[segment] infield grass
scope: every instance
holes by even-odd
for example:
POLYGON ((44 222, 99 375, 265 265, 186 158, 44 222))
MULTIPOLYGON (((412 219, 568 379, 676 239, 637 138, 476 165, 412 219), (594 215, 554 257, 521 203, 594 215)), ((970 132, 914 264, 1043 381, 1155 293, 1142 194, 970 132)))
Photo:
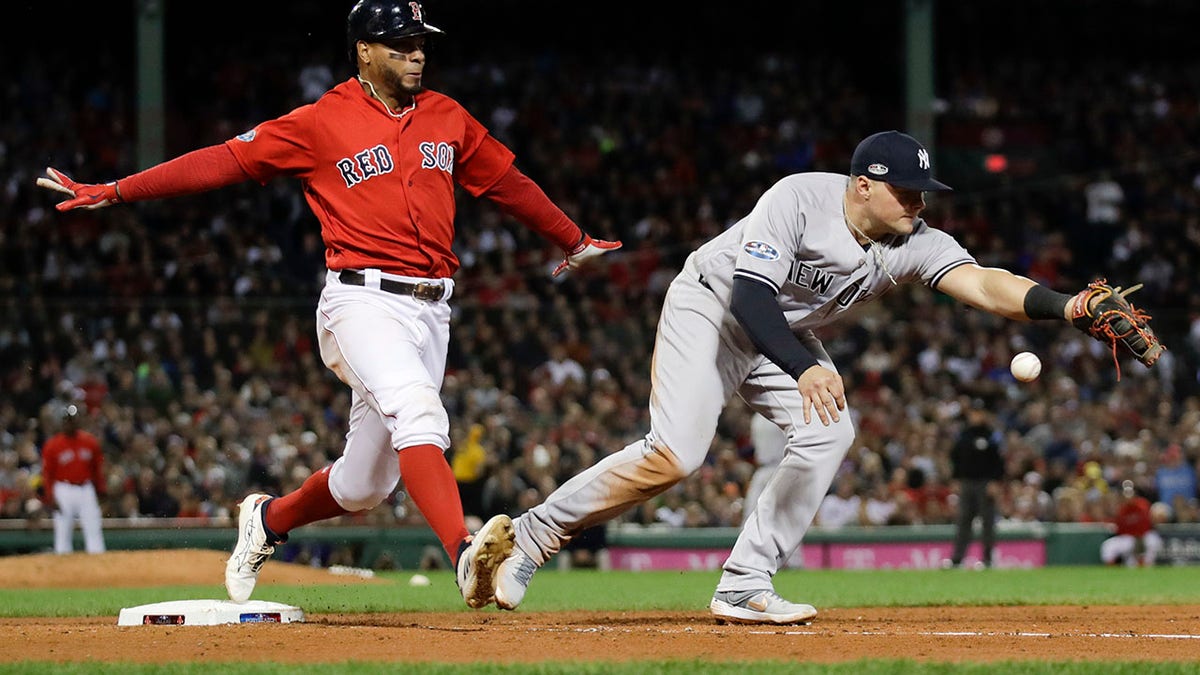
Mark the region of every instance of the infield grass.
MULTIPOLYGON (((910 570, 876 571, 788 570, 776 575, 776 589, 786 597, 828 609, 861 606, 931 606, 1200 604, 1200 567, 1167 567, 1139 569, 1096 567, 1054 567, 1028 570, 910 570)), ((736 671, 771 674, 870 675, 922 673, 965 675, 1023 673, 1034 675, 1099 673, 1122 675, 1171 675, 1200 672, 1200 643, 1195 663, 1020 661, 984 664, 940 663, 876 659, 830 664, 771 661, 650 661, 624 663, 456 664, 350 662, 305 664, 304 672, 367 675, 383 673, 540 675, 548 673, 714 675, 736 671)), ((607 611, 702 611, 710 598, 720 572, 608 572, 546 569, 539 572, 521 609, 528 611, 598 610, 607 611)), ((395 583, 294 586, 263 585, 257 597, 301 606, 309 614, 411 611, 473 612, 463 606, 451 572, 425 572, 432 584, 416 587, 407 584, 413 572, 386 572, 379 576, 395 583)), ((217 585, 140 588, 0 590, 0 617, 117 616, 121 608, 167 600, 225 598, 223 586, 217 585)), ((31 661, 0 664, 0 672, 36 675, 52 673, 124 674, 295 673, 294 665, 207 663, 154 665, 87 662, 65 664, 31 661)))
MULTIPOLYGON (((828 609, 863 606, 935 606, 1200 604, 1200 567, 1161 567, 1138 569, 1087 566, 983 571, 899 570, 884 571, 786 570, 777 575, 774 586, 784 597, 828 609)), ((595 610, 668 610, 697 611, 705 609, 721 573, 717 572, 640 572, 542 569, 535 577, 521 609, 528 611, 595 610)), ((346 613, 424 611, 471 611, 462 604, 451 572, 426 572, 432 583, 421 588, 408 585, 413 572, 387 572, 380 575, 396 583, 294 586, 263 585, 255 597, 296 605, 311 613, 346 613)), ((116 616, 121 608, 170 600, 226 598, 222 585, 143 588, 63 589, 0 589, 0 616, 116 616)))

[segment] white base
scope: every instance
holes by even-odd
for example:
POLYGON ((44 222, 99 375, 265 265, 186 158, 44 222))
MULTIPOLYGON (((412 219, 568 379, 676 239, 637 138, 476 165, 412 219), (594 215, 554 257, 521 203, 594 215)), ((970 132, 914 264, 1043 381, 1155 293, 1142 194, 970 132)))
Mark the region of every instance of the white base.
POLYGON ((121 609, 117 625, 123 626, 140 625, 217 625, 247 623, 288 623, 305 621, 301 608, 280 603, 261 601, 250 601, 239 603, 221 600, 182 600, 156 603, 121 609))

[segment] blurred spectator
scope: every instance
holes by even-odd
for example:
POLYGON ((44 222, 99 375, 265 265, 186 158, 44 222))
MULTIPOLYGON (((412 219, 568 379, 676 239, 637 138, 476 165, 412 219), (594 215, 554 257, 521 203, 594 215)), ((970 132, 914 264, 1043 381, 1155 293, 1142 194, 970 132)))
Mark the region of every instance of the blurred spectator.
POLYGON ((1174 517, 1173 508, 1176 503, 1194 500, 1198 497, 1197 490, 1197 476, 1195 468, 1188 463, 1178 443, 1172 443, 1162 452, 1161 463, 1154 473, 1158 494, 1158 500, 1172 510, 1171 516, 1174 517))
POLYGON ((858 524, 865 526, 880 526, 889 524, 891 518, 897 511, 898 505, 889 492, 888 484, 878 480, 871 487, 865 499, 861 500, 858 520, 858 524))
POLYGON ((451 433, 455 438, 451 465, 455 478, 459 485, 465 513, 477 515, 488 513, 482 506, 482 496, 488 461, 488 454, 482 441, 485 430, 484 424, 475 423, 470 425, 464 439, 459 429, 452 429, 451 433))
POLYGON ((556 391, 571 383, 582 384, 586 381, 586 373, 581 364, 569 356, 566 345, 555 341, 550 346, 550 356, 541 367, 556 391))

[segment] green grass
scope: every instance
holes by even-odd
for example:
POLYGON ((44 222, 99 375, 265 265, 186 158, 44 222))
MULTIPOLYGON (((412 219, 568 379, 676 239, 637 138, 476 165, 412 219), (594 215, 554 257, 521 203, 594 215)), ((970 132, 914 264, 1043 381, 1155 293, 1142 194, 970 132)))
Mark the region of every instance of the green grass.
MULTIPOLYGON (((928 570, 863 571, 791 570, 779 573, 775 585, 784 596, 826 609, 862 606, 1117 605, 1200 604, 1200 566, 1133 569, 1099 567, 1054 567, 1028 570, 954 571, 928 570)), ((986 664, 941 663, 900 660, 864 660, 834 664, 814 664, 774 661, 735 662, 663 661, 624 663, 551 662, 538 664, 418 664, 359 662, 305 664, 305 672, 363 675, 383 673, 540 675, 548 673, 722 675, 731 671, 825 675, 884 675, 912 673, 987 675, 1012 673, 1081 675, 1086 674, 1171 675, 1197 672, 1197 663, 1104 662, 1101 655, 1091 662, 1016 661, 986 664)), ((545 570, 538 573, 521 610, 530 612, 590 609, 602 611, 704 611, 720 572, 602 572, 545 570)), ((426 572, 432 583, 424 588, 408 585, 412 572, 391 572, 380 575, 393 583, 296 586, 269 585, 261 587, 256 598, 299 605, 310 615, 329 613, 445 611, 471 612, 462 603, 450 572, 426 572)), ((223 586, 215 585, 125 589, 52 590, 48 589, 0 590, 0 616, 116 616, 121 608, 167 600, 225 598, 223 586)), ((189 675, 213 672, 214 665, 205 663, 164 665, 87 663, 62 664, 32 661, 0 664, 0 672, 39 675, 50 673, 176 673, 189 675)), ((220 664, 221 673, 294 673, 294 664, 220 664)))
MULTIPOLYGON (((827 608, 867 606, 1169 604, 1200 604, 1200 567, 1164 567, 1141 569, 1102 567, 1054 567, 1037 569, 976 571, 906 570, 882 571, 788 570, 777 575, 774 586, 785 597, 827 608)), ((536 575, 522 608, 525 612, 588 609, 605 611, 704 610, 720 576, 719 572, 603 572, 580 570, 566 572, 546 568, 536 575)), ((381 575, 395 583, 296 586, 270 585, 261 587, 255 597, 299 606, 310 614, 419 611, 471 611, 462 604, 450 572, 427 572, 432 584, 424 588, 407 585, 412 572, 394 572, 381 575)), ((115 616, 121 608, 169 600, 225 598, 223 586, 217 585, 74 590, 54 589, 0 589, 0 616, 115 616)))

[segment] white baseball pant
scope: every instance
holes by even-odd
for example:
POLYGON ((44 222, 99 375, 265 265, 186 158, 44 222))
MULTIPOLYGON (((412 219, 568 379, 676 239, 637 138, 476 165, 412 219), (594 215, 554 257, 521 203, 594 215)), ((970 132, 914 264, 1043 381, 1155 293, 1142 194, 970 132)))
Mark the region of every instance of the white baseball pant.
POLYGON ((106 550, 102 532, 102 513, 95 488, 91 482, 78 485, 67 482, 58 481, 53 484, 53 497, 57 507, 53 515, 54 549, 56 554, 68 554, 73 552, 73 536, 74 523, 77 518, 84 536, 85 551, 90 554, 102 553, 106 550))
POLYGON ((1126 565, 1132 567, 1137 566, 1139 562, 1147 566, 1155 566, 1158 555, 1165 546, 1162 537, 1156 531, 1148 531, 1142 538, 1144 549, 1139 557, 1136 553, 1138 542, 1138 538, 1131 535, 1117 535, 1104 540, 1101 544, 1101 559, 1106 564, 1112 564, 1123 558, 1126 565))
POLYGON ((440 396, 447 355, 451 309, 447 302, 453 291, 452 279, 441 279, 447 290, 439 301, 427 301, 379 290, 379 281, 384 278, 415 283, 429 280, 388 274, 375 270, 365 270, 365 286, 343 284, 335 271, 329 271, 316 313, 320 352, 324 362, 353 392, 345 449, 330 470, 329 489, 339 506, 351 512, 372 508, 388 498, 400 479, 397 450, 427 443, 446 449, 450 445, 448 417, 440 396))

